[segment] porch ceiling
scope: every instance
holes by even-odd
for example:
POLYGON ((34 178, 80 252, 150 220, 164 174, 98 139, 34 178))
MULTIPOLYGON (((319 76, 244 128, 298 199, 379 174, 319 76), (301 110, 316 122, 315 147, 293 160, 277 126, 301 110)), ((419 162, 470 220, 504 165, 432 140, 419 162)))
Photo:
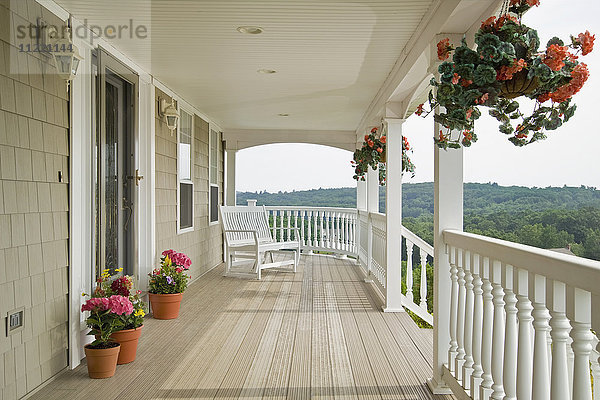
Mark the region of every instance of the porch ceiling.
MULTIPOLYGON (((101 26, 127 24, 132 17, 134 25, 146 25, 150 34, 145 40, 124 38, 108 41, 190 103, 221 124, 222 129, 318 130, 354 131, 376 96, 385 85, 395 64, 405 59, 417 42, 422 41, 422 34, 441 4, 454 4, 450 9, 485 8, 493 0, 326 0, 199 1, 183 0, 55 0, 78 20, 101 26), (258 35, 241 34, 236 31, 237 26, 261 26, 265 31, 258 35), (274 69, 276 74, 259 74, 258 69, 274 69)), ((466 30, 474 20, 471 15, 453 22, 452 29, 466 30)), ((438 20, 435 33, 443 31, 451 12, 438 20)))

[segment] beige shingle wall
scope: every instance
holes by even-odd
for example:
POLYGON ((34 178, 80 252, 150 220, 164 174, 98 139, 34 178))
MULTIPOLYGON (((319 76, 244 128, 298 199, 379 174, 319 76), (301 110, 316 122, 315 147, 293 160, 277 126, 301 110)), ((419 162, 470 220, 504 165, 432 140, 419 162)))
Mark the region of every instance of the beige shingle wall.
MULTIPOLYGON (((158 254, 167 248, 186 253, 193 261, 190 271, 193 279, 198 277, 222 261, 222 236, 220 224, 210 225, 208 212, 209 202, 209 175, 208 170, 209 162, 209 124, 198 116, 194 116, 194 141, 193 145, 194 159, 193 177, 194 187, 194 231, 177 235, 177 136, 175 131, 172 136, 163 119, 158 117, 158 99, 167 99, 170 103, 170 97, 157 89, 156 94, 156 117, 156 246, 158 254)), ((219 143, 219 151, 220 155, 218 180, 219 184, 219 202, 222 203, 223 193, 223 149, 219 143)))
POLYGON ((50 24, 63 25, 61 21, 32 0, 12 1, 13 9, 8 9, 10 2, 0 0, 0 314, 2 325, 0 332, 0 399, 6 400, 21 397, 67 366, 68 230, 68 209, 69 145, 67 92, 65 82, 55 74, 52 59, 37 53, 20 53, 13 38, 17 26, 33 23, 42 15, 50 24), (7 338, 4 325, 7 311, 25 306, 25 329, 7 338), (62 171, 63 181, 59 182, 58 171, 62 171))

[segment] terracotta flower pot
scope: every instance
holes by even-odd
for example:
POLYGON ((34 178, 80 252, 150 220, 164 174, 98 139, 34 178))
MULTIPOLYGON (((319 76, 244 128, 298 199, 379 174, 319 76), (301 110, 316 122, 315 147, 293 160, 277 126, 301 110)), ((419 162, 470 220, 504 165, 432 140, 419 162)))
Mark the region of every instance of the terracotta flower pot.
POLYGON ((174 319, 178 317, 179 313, 180 305, 182 298, 183 293, 169 294, 157 294, 149 293, 149 297, 153 316, 156 319, 174 319))
POLYGON ((115 374, 117 362, 121 346, 119 345, 111 348, 103 349, 95 349, 89 348, 87 344, 84 348, 87 360, 88 373, 90 378, 99 379, 110 378, 115 374))
POLYGON ((131 329, 118 331, 113 333, 110 337, 116 342, 120 343, 121 346, 119 354, 117 363, 118 365, 125 364, 129 363, 135 360, 138 343, 143 325, 135 329, 131 329))

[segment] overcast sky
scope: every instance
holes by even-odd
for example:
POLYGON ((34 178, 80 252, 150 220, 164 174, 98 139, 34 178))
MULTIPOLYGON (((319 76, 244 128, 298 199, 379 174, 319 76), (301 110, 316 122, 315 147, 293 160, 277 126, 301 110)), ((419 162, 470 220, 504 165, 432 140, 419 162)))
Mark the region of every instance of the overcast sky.
MULTIPOLYGON (((577 186, 584 185, 600 188, 600 129, 598 124, 600 83, 600 3, 596 0, 541 0, 541 5, 528 13, 523 20, 526 24, 537 29, 543 46, 553 35, 567 41, 570 34, 576 35, 586 29, 597 36, 594 52, 579 59, 588 65, 590 76, 584 87, 574 98, 577 108, 576 114, 567 124, 555 131, 548 132, 548 139, 522 148, 514 147, 498 129, 498 122, 487 115, 487 108, 482 107, 482 116, 476 123, 476 130, 479 140, 470 148, 465 150, 464 182, 496 182, 501 185, 538 186, 577 186)), ((242 150, 237 153, 236 184, 238 191, 284 191, 355 186, 356 182, 352 179, 351 152, 323 146, 299 144, 276 144, 242 150)), ((403 132, 415 150, 411 156, 417 168, 415 178, 405 177, 405 182, 433 182, 433 121, 412 115, 404 125, 403 132)), ((522 112, 529 112, 529 108, 522 106, 522 112)))

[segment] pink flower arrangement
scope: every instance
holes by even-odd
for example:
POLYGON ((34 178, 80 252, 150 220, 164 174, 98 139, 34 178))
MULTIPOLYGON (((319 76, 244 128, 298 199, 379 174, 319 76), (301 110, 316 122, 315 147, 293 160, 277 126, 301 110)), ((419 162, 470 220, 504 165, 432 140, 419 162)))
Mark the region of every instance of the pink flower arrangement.
POLYGON ((89 311, 90 313, 86 321, 86 325, 92 330, 87 334, 96 336, 96 340, 89 346, 92 348, 105 348, 115 346, 111 343, 110 335, 114 332, 122 329, 125 323, 121 316, 126 315, 131 315, 134 310, 134 306, 127 296, 113 295, 109 297, 97 297, 91 298, 82 305, 81 310, 83 312, 89 311))
POLYGON ((133 305, 130 300, 126 297, 118 295, 113 295, 108 298, 104 297, 100 298, 91 298, 82 306, 81 311, 83 312, 87 311, 94 312, 110 311, 112 313, 119 315, 130 315, 133 311, 133 305))
POLYGON ((183 267, 184 270, 188 270, 192 263, 190 258, 184 254, 182 253, 178 253, 171 249, 170 250, 166 250, 162 252, 162 255, 166 257, 167 257, 167 255, 174 265, 181 267, 183 267))
POLYGON ((187 281, 192 277, 183 273, 188 270, 192 263, 191 259, 183 253, 179 253, 171 249, 162 252, 161 265, 159 268, 155 268, 149 276, 149 292, 155 294, 166 294, 183 293, 187 287, 187 281))

